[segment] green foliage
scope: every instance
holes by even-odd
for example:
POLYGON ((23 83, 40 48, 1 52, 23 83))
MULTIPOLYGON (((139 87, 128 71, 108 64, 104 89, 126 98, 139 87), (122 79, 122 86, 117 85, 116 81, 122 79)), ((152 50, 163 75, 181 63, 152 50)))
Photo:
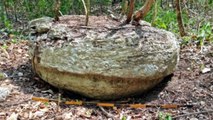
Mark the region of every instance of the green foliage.
POLYGON ((159 15, 157 16, 155 21, 154 21, 153 25, 159 28, 165 29, 168 30, 172 30, 174 32, 178 32, 176 31, 178 30, 173 28, 177 28, 176 16, 174 12, 175 11, 171 11, 169 10, 167 11, 159 11, 159 15))
POLYGON ((2 49, 6 49, 5 50, 9 47, 4 43, 2 47, 2 49))
MULTIPOLYGON (((213 42, 212 26, 211 21, 211 20, 204 18, 206 17, 198 16, 190 16, 187 9, 183 9, 182 11, 182 15, 184 26, 188 34, 188 36, 183 37, 183 43, 181 44, 185 44, 192 40, 198 41, 202 47, 205 41, 212 42, 213 42)), ((145 18, 145 20, 151 23, 152 21, 152 25, 155 27, 168 30, 168 31, 172 31, 174 33, 179 34, 178 24, 177 21, 175 8, 168 8, 167 6, 167 9, 161 7, 160 2, 160 0, 157 0, 157 14, 154 18, 154 20, 153 21, 153 16, 156 8, 153 6, 151 10, 145 18)), ((194 6, 198 6, 199 3, 202 6, 206 5, 208 2, 212 4, 209 4, 208 9, 210 9, 209 7, 213 7, 213 3, 207 0, 203 0, 190 4, 197 4, 194 6)), ((182 6, 183 8, 185 7, 183 6, 182 6)), ((203 11, 205 11, 204 8, 203 11)))
POLYGON ((8 29, 12 29, 12 25, 10 21, 6 16, 7 15, 3 15, 1 19, 3 22, 4 27, 8 29))
POLYGON ((49 106, 49 102, 44 102, 45 107, 46 106, 49 106))
MULTIPOLYGON (((36 18, 44 16, 48 16, 53 17, 54 15, 53 9, 54 9, 54 0, 0 0, 0 28, 2 31, 2 28, 10 33, 17 35, 20 35, 20 32, 15 31, 12 24, 18 21, 27 21, 36 18)), ((213 4, 212 0, 197 0, 199 1, 186 2, 187 7, 183 4, 181 4, 182 8, 182 16, 185 28, 188 35, 192 35, 184 38, 184 42, 187 43, 192 38, 199 41, 202 46, 204 41, 208 41, 213 42, 212 28, 212 24, 213 20, 211 16, 209 17, 210 19, 203 17, 212 10, 213 4), (191 11, 198 14, 198 15, 191 16, 191 11)), ((178 24, 176 18, 176 12, 174 7, 171 1, 161 0, 156 0, 157 4, 152 6, 151 10, 145 18, 145 20, 151 23, 155 27, 168 30, 178 34, 179 33, 178 24)), ((61 6, 60 10, 62 14, 66 15, 73 14, 84 14, 84 8, 81 0, 61 0, 61 6)), ((107 9, 111 7, 112 0, 90 0, 91 4, 90 10, 92 15, 106 15, 103 13, 107 13, 107 9)), ((135 7, 135 11, 145 4, 145 0, 136 0, 135 7)), ((124 7, 124 0, 120 5, 124 7)))
POLYGON ((0 80, 3 79, 7 78, 6 77, 6 75, 2 72, 0 70, 0 80))
POLYGON ((167 113, 159 112, 158 119, 161 120, 172 120, 172 119, 171 115, 167 113))
POLYGON ((204 23, 200 29, 199 27, 198 34, 198 39, 201 40, 201 39, 210 40, 212 43, 213 41, 213 39, 211 38, 213 38, 211 25, 210 22, 206 22, 208 23, 204 23))
POLYGON ((13 39, 10 41, 14 44, 15 44, 19 41, 17 39, 13 39))
POLYGON ((127 117, 125 116, 123 116, 121 120, 127 120, 127 117))
MULTIPOLYGON (((153 20, 152 21, 153 17, 155 11, 153 6, 151 10, 149 13, 145 18, 145 20, 151 23, 153 21, 152 25, 155 27, 168 30, 169 31, 171 31, 175 33, 178 33, 178 25, 176 16, 176 12, 175 9, 171 8, 172 9, 166 9, 168 10, 163 9, 160 5, 160 0, 157 0, 158 4, 157 2, 158 7, 157 5, 157 11, 158 11, 154 21, 153 20)), ((184 17, 183 21, 186 23, 188 22, 188 18, 186 14, 186 13, 183 12, 183 19, 184 17)))
POLYGON ((202 22, 199 28, 195 29, 191 29, 191 35, 183 37, 183 40, 182 44, 186 44, 191 41, 193 40, 198 42, 201 47, 203 46, 205 42, 208 42, 213 43, 213 37, 212 30, 212 26, 210 22, 202 22))
POLYGON ((208 41, 213 42, 213 39, 212 30, 211 26, 209 22, 206 23, 201 26, 203 27, 200 27, 197 34, 198 34, 197 39, 199 41, 201 48, 203 46, 205 41, 208 41))

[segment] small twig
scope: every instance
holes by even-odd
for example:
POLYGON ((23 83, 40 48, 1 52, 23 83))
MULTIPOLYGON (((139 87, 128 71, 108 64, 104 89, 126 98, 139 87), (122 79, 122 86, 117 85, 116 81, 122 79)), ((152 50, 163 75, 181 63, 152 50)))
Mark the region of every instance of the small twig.
POLYGON ((114 117, 115 116, 109 113, 101 106, 99 106, 99 107, 104 114, 109 118, 111 118, 115 120, 117 119, 114 117))
POLYGON ((198 114, 210 113, 213 112, 213 110, 206 110, 208 111, 203 111, 191 113, 183 114, 184 115, 179 115, 172 117, 174 119, 187 116, 198 114))

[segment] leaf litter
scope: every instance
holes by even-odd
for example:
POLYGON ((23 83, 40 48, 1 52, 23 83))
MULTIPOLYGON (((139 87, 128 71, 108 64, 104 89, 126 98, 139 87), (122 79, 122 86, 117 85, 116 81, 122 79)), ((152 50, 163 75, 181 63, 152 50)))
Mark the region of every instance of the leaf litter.
MULTIPOLYGON (((213 70, 212 72, 213 64, 213 58, 212 54, 213 48, 212 44, 205 45, 205 51, 200 52, 200 48, 196 44, 192 43, 182 46, 181 48, 179 65, 173 75, 167 78, 153 89, 148 92, 136 97, 125 98, 117 101, 127 101, 131 103, 158 104, 167 104, 171 103, 176 104, 194 104, 193 108, 162 109, 158 108, 149 108, 141 109, 143 108, 133 109, 128 107, 106 108, 100 109, 99 107, 90 105, 86 106, 60 105, 54 102, 46 103, 31 101, 32 96, 42 97, 54 99, 58 99, 58 95, 61 91, 45 82, 33 73, 29 58, 28 51, 29 48, 27 40, 20 40, 16 43, 14 43, 10 40, 2 40, 0 43, 0 74, 6 74, 7 77, 0 80, 0 87, 9 88, 10 92, 0 104, 0 119, 14 120, 18 119, 22 120, 29 119, 41 120, 39 119, 52 120, 88 119, 108 119, 110 116, 106 114, 112 115, 111 119, 144 119, 148 120, 153 119, 159 119, 159 115, 170 115, 176 119, 204 119, 208 120, 213 119, 213 114, 211 111, 213 108, 213 70)), ((68 99, 87 100, 92 100, 69 92, 68 95, 66 91, 62 92, 62 99, 70 100, 68 99)))

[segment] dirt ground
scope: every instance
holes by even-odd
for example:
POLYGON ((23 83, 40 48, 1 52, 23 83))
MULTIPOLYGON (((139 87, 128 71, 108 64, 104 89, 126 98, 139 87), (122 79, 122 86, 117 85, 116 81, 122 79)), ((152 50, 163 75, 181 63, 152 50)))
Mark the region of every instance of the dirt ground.
POLYGON ((135 109, 127 107, 101 108, 97 106, 93 105, 82 106, 68 105, 61 104, 59 107, 55 102, 43 103, 31 100, 32 96, 49 98, 54 99, 58 99, 59 92, 62 93, 62 99, 71 100, 69 99, 95 101, 69 92, 69 94, 54 87, 43 81, 33 73, 29 59, 28 50, 29 49, 27 40, 22 40, 14 42, 13 40, 0 40, 0 71, 8 75, 6 78, 0 80, 0 87, 5 87, 10 89, 11 91, 10 95, 5 100, 0 102, 0 120, 7 119, 14 120, 18 119, 23 120, 31 119, 36 120, 49 120, 94 119, 120 119, 124 120, 135 119, 149 120, 160 119, 169 119, 170 116, 175 119, 182 120, 213 120, 213 45, 209 43, 203 46, 202 50, 193 42, 189 43, 186 45, 182 45, 180 55, 180 61, 177 69, 172 76, 167 77, 167 78, 153 89, 148 92, 136 97, 125 98, 121 100, 113 101, 107 101, 110 102, 126 101, 128 103, 160 104, 190 104, 194 105, 192 108, 182 107, 175 109, 164 109, 156 107, 150 108, 141 108, 135 109))

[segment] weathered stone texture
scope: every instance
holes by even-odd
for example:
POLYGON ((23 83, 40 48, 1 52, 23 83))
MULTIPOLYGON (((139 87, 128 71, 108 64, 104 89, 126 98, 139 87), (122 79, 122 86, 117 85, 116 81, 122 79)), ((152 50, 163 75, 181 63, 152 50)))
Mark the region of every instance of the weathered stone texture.
POLYGON ((37 72, 39 76, 52 85, 73 91, 89 97, 100 99, 113 99, 136 94, 139 94, 151 88, 161 81, 166 76, 173 73, 178 62, 179 48, 176 38, 173 34, 167 31, 158 29, 148 26, 135 27, 130 25, 123 26, 117 30, 108 28, 103 29, 101 28, 84 28, 86 27, 72 28, 65 24, 60 24, 54 25, 51 20, 47 22, 48 27, 41 26, 46 30, 39 30, 41 29, 39 24, 34 25, 34 29, 31 33, 43 33, 32 37, 33 43, 37 42, 37 48, 34 43, 31 50, 32 59, 35 72, 37 72))

